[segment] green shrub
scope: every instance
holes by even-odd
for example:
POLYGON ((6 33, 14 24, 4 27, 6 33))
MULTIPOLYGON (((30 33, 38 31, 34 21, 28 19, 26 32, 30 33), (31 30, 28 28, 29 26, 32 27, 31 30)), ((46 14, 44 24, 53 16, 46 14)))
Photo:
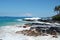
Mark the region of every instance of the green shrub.
POLYGON ((60 16, 53 16, 52 19, 58 21, 60 21, 60 16))

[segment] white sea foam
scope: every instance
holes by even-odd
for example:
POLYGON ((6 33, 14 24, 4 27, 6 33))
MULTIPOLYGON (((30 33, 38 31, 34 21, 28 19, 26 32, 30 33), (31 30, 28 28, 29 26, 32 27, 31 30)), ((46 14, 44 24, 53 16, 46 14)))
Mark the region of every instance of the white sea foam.
POLYGON ((22 19, 17 19, 17 21, 22 21, 22 19))
POLYGON ((5 27, 1 27, 0 30, 0 39, 5 40, 60 40, 60 37, 56 38, 53 38, 51 35, 47 36, 39 36, 35 37, 31 36, 27 36, 22 34, 17 34, 14 32, 24 30, 28 29, 29 31, 29 28, 25 28, 27 29, 21 27, 21 28, 14 26, 3 26, 5 27))

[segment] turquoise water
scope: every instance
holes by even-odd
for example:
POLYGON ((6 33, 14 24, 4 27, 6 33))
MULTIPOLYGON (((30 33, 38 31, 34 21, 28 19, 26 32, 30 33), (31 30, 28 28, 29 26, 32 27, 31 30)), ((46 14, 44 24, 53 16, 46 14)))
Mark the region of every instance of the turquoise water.
POLYGON ((8 18, 4 17, 0 17, 0 26, 4 26, 11 25, 20 25, 24 23, 24 22, 20 20, 19 22, 19 19, 23 19, 21 18, 14 18, 16 17, 12 18, 13 17, 9 18, 11 17, 8 18))

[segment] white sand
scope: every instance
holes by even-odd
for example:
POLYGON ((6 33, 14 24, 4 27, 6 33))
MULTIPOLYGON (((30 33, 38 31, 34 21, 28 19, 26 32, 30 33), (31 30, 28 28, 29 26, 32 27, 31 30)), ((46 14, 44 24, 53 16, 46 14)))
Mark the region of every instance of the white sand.
POLYGON ((28 29, 29 31, 29 28, 26 28, 26 29, 14 26, 4 26, 6 27, 1 27, 0 30, 0 39, 5 40, 60 40, 60 36, 57 37, 59 38, 53 38, 51 35, 47 36, 39 36, 35 37, 31 36, 27 36, 22 34, 16 34, 15 32, 17 31, 24 30, 28 29))

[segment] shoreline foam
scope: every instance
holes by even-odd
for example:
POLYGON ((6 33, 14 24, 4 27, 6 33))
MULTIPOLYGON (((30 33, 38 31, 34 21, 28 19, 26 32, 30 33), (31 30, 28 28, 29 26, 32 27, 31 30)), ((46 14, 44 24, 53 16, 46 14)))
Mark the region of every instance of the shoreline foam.
POLYGON ((58 38, 54 38, 50 36, 52 35, 46 36, 39 36, 35 37, 31 36, 27 36, 22 34, 17 34, 14 32, 21 30, 26 30, 24 28, 20 28, 15 26, 4 26, 6 27, 1 27, 0 30, 0 39, 5 40, 60 40, 60 35, 58 38))

